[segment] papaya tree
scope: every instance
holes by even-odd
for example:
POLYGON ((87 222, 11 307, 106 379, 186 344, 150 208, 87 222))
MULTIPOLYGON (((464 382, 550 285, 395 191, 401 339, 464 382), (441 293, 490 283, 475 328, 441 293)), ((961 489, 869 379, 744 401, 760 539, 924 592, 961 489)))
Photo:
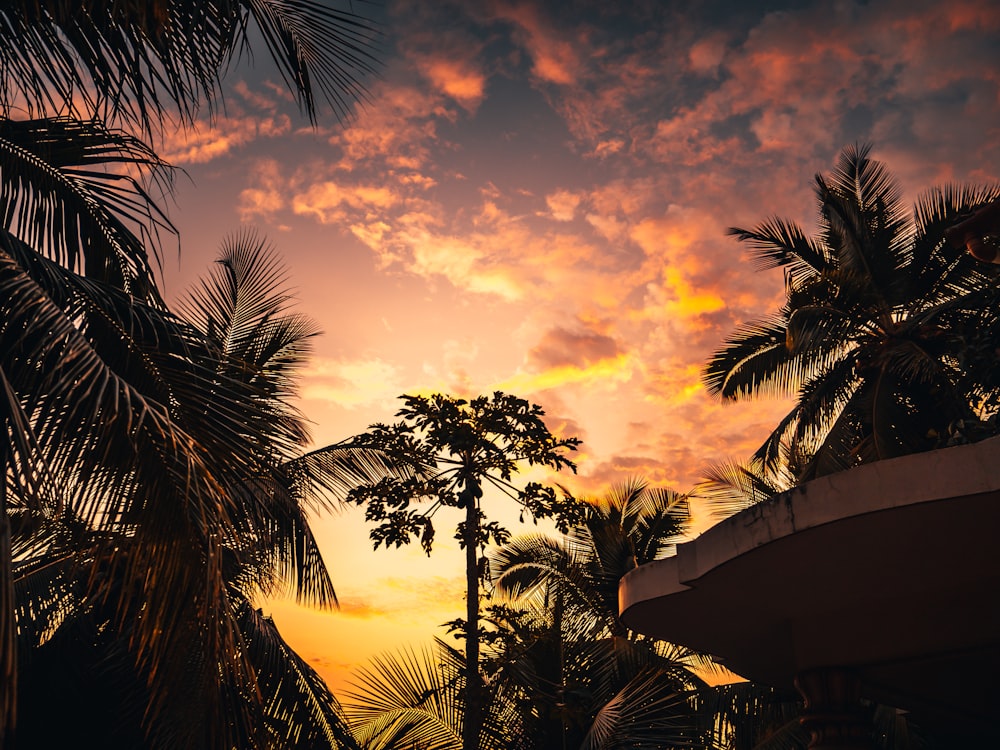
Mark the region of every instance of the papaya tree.
POLYGON ((354 440, 357 446, 376 450, 423 471, 408 477, 392 476, 354 488, 347 499, 365 507, 366 520, 375 524, 370 533, 375 546, 401 546, 417 539, 429 555, 435 538, 434 516, 442 506, 464 511, 464 519, 457 524, 455 537, 465 551, 467 609, 462 628, 465 640, 465 713, 462 724, 463 750, 476 750, 479 742, 486 692, 479 670, 480 620, 480 584, 489 578, 485 548, 491 543, 501 545, 510 540, 510 532, 496 521, 488 521, 481 507, 485 489, 491 487, 510 498, 533 518, 552 518, 563 533, 581 517, 581 505, 570 497, 540 483, 530 481, 519 487, 513 479, 520 465, 576 470, 565 452, 575 450, 580 440, 553 436, 542 420, 544 413, 539 406, 511 395, 498 392, 469 401, 441 394, 429 396, 403 395, 404 406, 396 415, 401 420, 391 425, 377 424, 354 440))

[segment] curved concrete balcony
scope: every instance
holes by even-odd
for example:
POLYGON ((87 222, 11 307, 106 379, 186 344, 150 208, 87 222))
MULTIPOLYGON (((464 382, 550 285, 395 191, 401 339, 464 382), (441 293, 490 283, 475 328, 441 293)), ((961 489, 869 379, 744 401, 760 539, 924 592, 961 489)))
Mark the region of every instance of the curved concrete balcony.
POLYGON ((927 726, 961 726, 975 734, 996 732, 1000 691, 1000 437, 987 441, 883 461, 821 478, 725 520, 692 541, 678 546, 677 555, 633 569, 619 584, 621 619, 636 631, 713 654, 737 675, 778 687, 791 687, 796 677, 835 667, 856 677, 861 696, 914 713, 927 726))

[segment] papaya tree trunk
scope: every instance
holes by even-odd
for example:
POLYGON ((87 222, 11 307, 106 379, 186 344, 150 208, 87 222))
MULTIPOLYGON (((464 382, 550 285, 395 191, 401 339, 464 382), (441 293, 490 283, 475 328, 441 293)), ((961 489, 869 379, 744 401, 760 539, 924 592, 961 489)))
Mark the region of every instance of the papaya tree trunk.
POLYGON ((466 705, 462 732, 463 750, 477 750, 484 705, 483 687, 480 678, 478 665, 479 661, 479 634, 478 630, 479 614, 479 573, 478 542, 480 521, 478 510, 478 486, 467 488, 465 538, 467 589, 467 606, 465 630, 466 647, 465 652, 465 691, 466 705))

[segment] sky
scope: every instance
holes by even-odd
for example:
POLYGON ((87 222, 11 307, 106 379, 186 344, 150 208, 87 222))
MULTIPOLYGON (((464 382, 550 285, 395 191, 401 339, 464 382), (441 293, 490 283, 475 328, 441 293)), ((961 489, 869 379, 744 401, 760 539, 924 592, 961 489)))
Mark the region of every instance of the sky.
MULTIPOLYGON (((780 272, 757 273, 727 231, 781 215, 815 231, 814 174, 829 170, 845 145, 867 142, 896 175, 908 200, 943 182, 997 182, 1000 166, 1000 5, 990 0, 830 2, 591 2, 386 0, 382 7, 356 6, 378 17, 383 33, 380 76, 367 81, 370 99, 345 123, 327 114, 314 129, 297 111, 265 54, 233 68, 226 80, 226 107, 216 120, 167 137, 160 153, 184 170, 169 212, 181 235, 180 254, 164 261, 166 295, 175 298, 208 269, 224 236, 250 225, 268 237, 286 262, 299 307, 324 329, 303 378, 300 407, 311 421, 315 445, 333 443, 393 418, 399 394, 443 392, 465 397, 503 390, 541 404, 553 432, 582 439, 577 474, 557 477, 579 496, 596 495, 631 477, 687 492, 712 462, 749 456, 788 406, 782 399, 722 405, 706 393, 699 379, 705 361, 737 324, 775 309, 783 290, 780 272)), ((315 529, 341 601, 339 612, 312 612, 283 599, 264 604, 289 642, 343 695, 355 669, 376 654, 426 646, 444 622, 463 615, 463 557, 448 533, 459 518, 437 517, 439 541, 429 559, 418 547, 373 551, 360 509, 315 517, 315 529)), ((486 512, 520 532, 516 509, 490 498, 486 512)))

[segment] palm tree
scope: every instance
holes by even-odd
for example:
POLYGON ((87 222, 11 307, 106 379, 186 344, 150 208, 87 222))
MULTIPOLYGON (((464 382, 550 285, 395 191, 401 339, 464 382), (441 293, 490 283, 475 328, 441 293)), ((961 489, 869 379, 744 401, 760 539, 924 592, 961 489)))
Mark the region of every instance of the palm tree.
POLYGON ((58 114, 85 120, 97 118, 109 124, 121 121, 136 124, 146 130, 159 128, 164 120, 178 115, 182 122, 192 122, 202 103, 215 104, 221 78, 234 58, 249 51, 250 30, 255 26, 277 68, 310 120, 316 121, 318 96, 341 117, 348 115, 352 101, 367 97, 362 79, 375 71, 373 52, 379 36, 371 22, 350 10, 339 10, 316 0, 150 0, 139 4, 108 0, 9 0, 0 10, 0 23, 4 44, 0 46, 0 67, 6 72, 0 86, 0 116, 7 118, 15 111, 27 111, 30 117, 58 114))
POLYGON ((605 748, 637 748, 692 744, 702 736, 691 691, 706 686, 695 670, 710 667, 708 660, 688 650, 630 632, 618 617, 618 581, 627 571, 665 555, 686 531, 689 520, 687 497, 666 489, 651 488, 641 481, 631 481, 590 502, 585 520, 561 540, 535 535, 517 538, 490 556, 496 593, 519 609, 500 608, 498 647, 489 663, 494 680, 517 685, 526 747, 605 748))
MULTIPOLYGON (((103 305, 100 320, 136 334, 118 365, 136 382, 155 376, 148 388, 161 387, 172 440, 195 447, 205 475, 170 471, 156 477, 179 450, 164 440, 140 442, 149 452, 125 452, 139 440, 113 441, 112 453, 91 453, 87 462, 62 455, 67 443, 61 433, 34 446, 40 456, 54 455, 62 488, 61 504, 40 505, 30 486, 14 487, 10 511, 16 521, 14 574, 19 590, 19 623, 25 648, 65 654, 67 644, 82 649, 79 658, 96 660, 118 673, 117 682, 139 686, 122 720, 126 730, 135 716, 141 717, 151 744, 168 747, 263 747, 294 742, 303 747, 353 745, 335 700, 315 673, 283 643, 272 623, 255 609, 254 602, 289 585, 301 602, 330 607, 337 599, 305 514, 305 507, 329 507, 329 496, 343 497, 353 484, 374 481, 392 470, 379 452, 340 444, 303 454, 308 437, 302 418, 289 403, 295 394, 296 375, 316 331, 306 318, 286 312, 290 297, 282 291, 283 271, 268 246, 249 233, 227 242, 216 274, 184 305, 189 322, 147 312, 135 302, 103 305), (170 568, 161 576, 157 548, 165 544, 185 554, 168 556, 170 568), (163 663, 149 654, 162 649, 167 655, 163 663)), ((101 347, 116 350, 83 321, 77 327, 85 344, 92 335, 101 347)), ((112 297, 115 289, 87 282, 112 297)), ((142 396, 134 387, 123 392, 132 399, 142 396)), ((47 423, 31 412, 27 424, 47 423)), ((117 419, 110 409, 101 416, 117 419)))
MULTIPOLYGON (((931 448, 945 443, 959 425, 978 424, 985 415, 981 406, 996 396, 995 385, 967 377, 967 363, 974 354, 973 338, 998 330, 996 272, 945 241, 946 230, 965 214, 998 198, 1000 188, 948 187, 931 191, 919 199, 911 218, 904 210, 896 183, 882 164, 869 158, 869 146, 845 148, 831 176, 816 176, 820 234, 811 240, 793 223, 775 217, 750 230, 734 228, 730 232, 749 244, 759 268, 784 268, 787 301, 776 314, 740 326, 708 363, 703 380, 711 392, 731 401, 771 393, 794 395, 797 402, 753 457, 772 472, 784 461, 798 482, 865 462, 931 448)), ((998 340, 994 336, 988 348, 993 361, 998 340)))
MULTIPOLYGON (((142 514, 165 521, 155 533, 146 524, 142 552, 119 560, 142 585, 122 590, 122 611, 142 611, 133 642, 145 668, 158 677, 151 686, 151 715, 157 714, 174 644, 191 642, 180 623, 192 612, 208 631, 195 634, 211 653, 204 665, 237 648, 237 634, 229 620, 211 624, 225 594, 219 545, 202 534, 206 528, 229 527, 231 502, 218 488, 240 474, 237 457, 246 446, 246 428, 264 426, 269 416, 250 386, 205 369, 199 362, 209 358, 205 338, 164 311, 150 268, 149 254, 157 255, 159 234, 173 230, 148 191, 169 189, 169 170, 141 140, 108 126, 122 124, 150 134, 168 120, 192 123, 201 102, 216 102, 220 79, 233 57, 249 49, 248 29, 254 25, 303 109, 314 120, 318 93, 342 116, 351 100, 365 95, 360 77, 372 69, 373 27, 361 17, 308 0, 291 4, 274 0, 158 0, 140 5, 111 0, 23 0, 0 7, 0 208, 4 217, 0 245, 0 463, 5 481, 0 484, 0 741, 14 722, 16 677, 14 600, 8 508, 22 506, 43 515, 71 505, 90 526, 135 525, 142 514), (177 423, 172 407, 198 401, 213 406, 188 424, 206 429, 196 437, 177 423), (228 463, 206 464, 202 442, 235 451, 228 463), (205 561, 209 574, 185 580, 184 558, 205 561), (157 577, 138 575, 156 569, 157 577)), ((228 660, 231 675, 213 676, 206 684, 247 674, 237 660, 228 660)))

